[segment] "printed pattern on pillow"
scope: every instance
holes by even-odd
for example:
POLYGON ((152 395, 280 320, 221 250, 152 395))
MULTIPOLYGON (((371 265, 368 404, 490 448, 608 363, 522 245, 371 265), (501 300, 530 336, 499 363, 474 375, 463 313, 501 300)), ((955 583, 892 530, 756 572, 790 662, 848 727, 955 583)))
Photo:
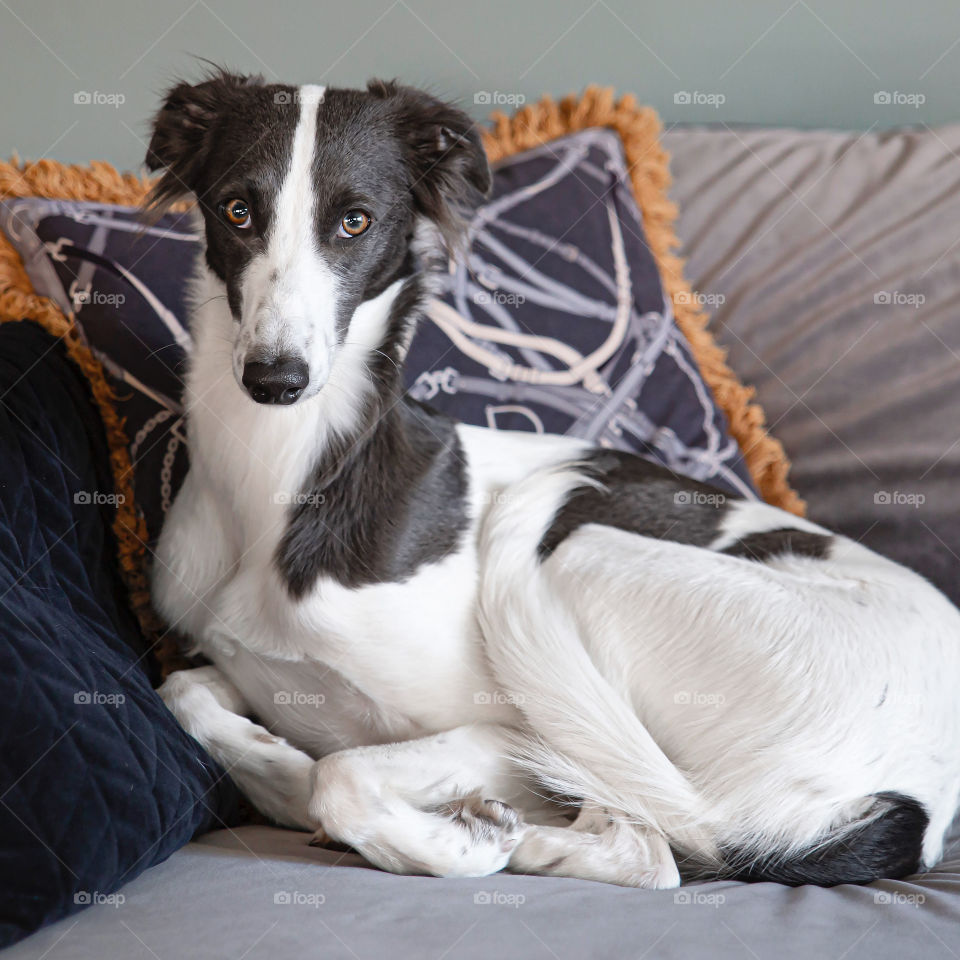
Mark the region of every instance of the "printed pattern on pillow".
MULTIPOLYGON (((407 366, 408 386, 414 396, 466 422, 496 428, 568 434, 649 456, 673 469, 745 497, 757 496, 743 459, 677 325, 644 236, 642 220, 631 191, 620 140, 613 132, 595 127, 504 160, 495 169, 493 196, 471 221, 469 262, 442 276, 442 296, 433 302, 410 347, 407 366)), ((75 317, 82 336, 105 367, 126 425, 138 501, 153 540, 188 466, 180 396, 184 361, 190 349, 185 284, 201 244, 191 214, 168 214, 152 227, 141 223, 137 209, 98 204, 27 198, 0 202, 0 226, 20 253, 35 290, 75 317)))

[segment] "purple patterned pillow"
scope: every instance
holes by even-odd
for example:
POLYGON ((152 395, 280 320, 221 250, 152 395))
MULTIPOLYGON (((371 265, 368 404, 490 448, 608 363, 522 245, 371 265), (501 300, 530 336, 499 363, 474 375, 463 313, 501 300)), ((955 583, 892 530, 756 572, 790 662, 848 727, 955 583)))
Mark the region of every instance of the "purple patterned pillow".
MULTIPOLYGON (((677 471, 748 497, 757 496, 740 452, 672 315, 630 186, 620 140, 614 132, 599 128, 586 130, 505 160, 495 167, 493 197, 476 214, 470 228, 469 262, 443 276, 442 296, 432 304, 411 345, 407 366, 408 386, 414 396, 466 422, 497 428, 569 434, 646 455, 677 471)), ((186 470, 186 453, 180 399, 183 362, 190 348, 185 299, 186 281, 198 250, 199 235, 190 214, 167 215, 152 227, 138 222, 138 210, 108 205, 28 198, 0 202, 0 226, 20 253, 35 290, 75 315, 82 334, 104 365, 126 422, 138 501, 153 539, 186 470)))

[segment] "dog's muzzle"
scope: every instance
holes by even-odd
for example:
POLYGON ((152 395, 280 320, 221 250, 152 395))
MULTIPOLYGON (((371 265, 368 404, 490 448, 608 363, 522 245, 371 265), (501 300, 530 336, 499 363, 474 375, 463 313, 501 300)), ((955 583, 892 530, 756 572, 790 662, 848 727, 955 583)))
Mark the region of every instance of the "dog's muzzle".
POLYGON ((270 362, 247 362, 243 368, 242 383, 256 403, 288 405, 294 403, 301 395, 309 383, 309 372, 307 364, 299 358, 281 358, 270 362))

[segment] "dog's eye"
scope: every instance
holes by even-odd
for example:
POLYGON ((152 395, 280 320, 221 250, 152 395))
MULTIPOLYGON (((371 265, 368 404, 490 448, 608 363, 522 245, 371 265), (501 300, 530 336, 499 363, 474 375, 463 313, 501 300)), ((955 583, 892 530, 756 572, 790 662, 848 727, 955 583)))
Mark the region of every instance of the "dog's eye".
POLYGON ((229 224, 240 229, 248 229, 252 224, 252 220, 249 207, 246 201, 239 198, 235 198, 221 204, 221 211, 224 218, 229 224))
POLYGON ((338 231, 337 236, 343 238, 350 238, 358 236, 366 231, 372 223, 371 216, 360 210, 351 210, 342 219, 338 231))

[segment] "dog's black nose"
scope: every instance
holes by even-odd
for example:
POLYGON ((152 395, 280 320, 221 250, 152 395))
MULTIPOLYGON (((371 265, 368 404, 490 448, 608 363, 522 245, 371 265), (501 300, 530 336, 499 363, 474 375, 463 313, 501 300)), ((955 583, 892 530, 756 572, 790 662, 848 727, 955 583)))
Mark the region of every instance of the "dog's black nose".
POLYGON ((281 358, 272 362, 246 362, 241 382, 255 401, 264 404, 292 404, 299 398, 309 381, 308 365, 302 360, 297 358, 281 358))

